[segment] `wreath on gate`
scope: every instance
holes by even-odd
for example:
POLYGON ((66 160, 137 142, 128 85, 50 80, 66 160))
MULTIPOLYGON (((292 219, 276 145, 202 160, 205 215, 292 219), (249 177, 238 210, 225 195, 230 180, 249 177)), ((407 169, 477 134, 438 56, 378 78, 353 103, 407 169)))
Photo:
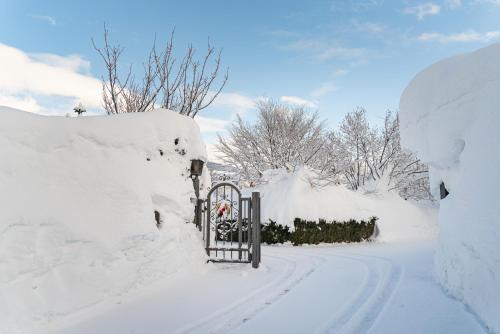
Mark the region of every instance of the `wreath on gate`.
POLYGON ((219 219, 225 218, 229 216, 231 212, 231 205, 226 201, 222 201, 216 205, 217 218, 221 218, 219 219))
POLYGON ((233 231, 235 227, 235 220, 231 218, 231 203, 227 201, 222 201, 216 204, 215 209, 216 207, 216 228, 219 238, 225 239, 229 233, 233 231))

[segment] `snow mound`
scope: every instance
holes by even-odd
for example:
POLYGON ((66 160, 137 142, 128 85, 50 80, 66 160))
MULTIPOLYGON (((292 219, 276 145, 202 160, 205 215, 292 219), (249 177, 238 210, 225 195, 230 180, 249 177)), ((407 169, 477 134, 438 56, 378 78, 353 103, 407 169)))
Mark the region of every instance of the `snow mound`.
POLYGON ((190 159, 205 158, 206 152, 197 126, 192 119, 167 110, 126 115, 70 118, 41 116, 0 107, 0 266, 0 333, 27 333, 46 326, 66 315, 106 299, 117 297, 171 273, 203 263, 205 259, 199 236, 193 225, 184 223, 192 219, 193 209, 190 199, 194 194, 192 182, 189 177, 190 159), (160 213, 163 228, 157 229, 154 210, 160 213))
POLYGON ((434 194, 438 193, 439 184, 443 182, 450 193, 440 204, 439 222, 440 226, 439 245, 436 257, 436 269, 440 280, 452 294, 466 302, 486 323, 495 332, 500 332, 500 201, 498 194, 500 186, 500 152, 498 145, 500 138, 500 44, 495 44, 472 53, 456 56, 439 62, 422 71, 413 79, 404 92, 400 100, 402 144, 415 151, 422 160, 430 165, 430 175, 434 194))
POLYGON ((431 238, 436 236, 436 209, 430 206, 418 205, 410 201, 406 201, 394 192, 390 192, 380 187, 373 187, 364 191, 354 192, 341 185, 321 187, 314 186, 311 172, 305 167, 293 173, 289 174, 281 170, 272 170, 264 172, 264 179, 267 183, 258 187, 262 197, 261 205, 263 222, 268 222, 269 219, 281 224, 293 227, 293 220, 297 217, 312 220, 324 219, 329 220, 367 219, 374 215, 379 218, 377 225, 379 229, 378 241, 391 242, 414 239, 431 238))

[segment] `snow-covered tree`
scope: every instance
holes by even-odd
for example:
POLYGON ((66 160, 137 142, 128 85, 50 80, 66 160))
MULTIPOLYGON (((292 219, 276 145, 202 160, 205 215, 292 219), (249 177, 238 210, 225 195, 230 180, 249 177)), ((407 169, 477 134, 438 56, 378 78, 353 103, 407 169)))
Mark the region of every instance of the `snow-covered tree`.
POLYGON ((73 107, 74 112, 78 114, 79 117, 81 114, 86 112, 86 109, 84 105, 80 102, 74 109, 73 107))
POLYGON ((386 111, 382 127, 371 126, 366 117, 366 110, 360 107, 345 115, 337 131, 325 131, 324 123, 319 121, 317 113, 309 113, 302 107, 293 107, 270 100, 258 102, 258 116, 256 122, 252 124, 246 123, 238 116, 236 121, 229 130, 229 136, 225 138, 220 135, 217 147, 222 154, 224 162, 239 169, 244 179, 257 182, 265 170, 282 168, 290 172, 301 166, 306 166, 314 171, 315 178, 309 181, 314 185, 344 184, 354 191, 364 187, 368 182, 383 182, 386 188, 399 192, 402 197, 416 199, 430 199, 427 167, 412 154, 402 149, 400 142, 398 113, 386 111))
POLYGON ((387 182, 387 186, 391 189, 397 190, 403 197, 418 199, 431 197, 428 186, 428 174, 427 167, 423 164, 412 154, 402 149, 400 142, 399 121, 398 114, 390 111, 386 112, 382 128, 371 127, 366 118, 366 110, 362 108, 357 108, 345 116, 340 126, 339 132, 338 149, 340 151, 338 164, 342 172, 343 180, 352 190, 357 190, 369 181, 376 181, 387 182))
POLYGON ((343 160, 341 164, 345 180, 353 190, 357 190, 365 181, 367 177, 367 171, 365 163, 368 159, 369 148, 373 135, 370 131, 369 125, 366 119, 366 111, 360 107, 355 110, 347 114, 341 124, 339 130, 339 139, 338 144, 342 153, 343 160))
POLYGON ((258 113, 256 122, 252 124, 247 123, 239 116, 229 130, 229 136, 225 138, 219 135, 217 148, 222 154, 224 162, 240 169, 245 177, 250 180, 257 180, 265 170, 283 168, 288 171, 294 171, 297 167, 305 165, 314 167, 320 170, 324 168, 325 158, 323 152, 326 142, 324 123, 319 120, 317 113, 310 113, 302 107, 296 107, 283 104, 271 100, 257 102, 258 113))

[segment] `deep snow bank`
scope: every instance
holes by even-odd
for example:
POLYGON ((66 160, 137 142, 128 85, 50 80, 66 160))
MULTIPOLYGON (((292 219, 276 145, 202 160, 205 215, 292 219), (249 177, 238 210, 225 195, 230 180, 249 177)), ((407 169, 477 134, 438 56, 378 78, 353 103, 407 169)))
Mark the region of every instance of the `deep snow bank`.
POLYGON ((380 218, 377 224, 379 231, 377 240, 388 242, 432 237, 436 235, 436 209, 429 206, 420 206, 410 201, 405 201, 395 193, 381 189, 380 185, 364 191, 355 192, 341 186, 313 187, 309 181, 311 176, 307 169, 301 169, 290 175, 280 170, 270 170, 265 173, 264 178, 268 183, 258 187, 262 197, 261 205, 263 222, 267 222, 270 219, 284 225, 293 226, 293 220, 297 217, 313 220, 323 219, 330 220, 366 219, 372 216, 380 218))
POLYGON ((439 185, 442 180, 451 194, 441 202, 439 217, 440 230, 439 247, 436 258, 436 267, 440 280, 454 295, 468 303, 493 330, 500 333, 500 197, 497 192, 500 187, 500 151, 498 147, 500 139, 500 44, 496 44, 472 53, 457 56, 441 61, 418 74, 404 91, 400 101, 402 141, 403 145, 417 152, 418 156, 430 165, 431 182, 436 194, 439 185))
POLYGON ((147 113, 100 117, 65 118, 61 117, 46 117, 0 107, 0 333, 30 332, 58 318, 107 298, 113 298, 187 266, 204 263, 204 253, 196 231, 192 224, 186 224, 194 212, 189 198, 194 196, 192 182, 189 178, 190 158, 205 158, 205 149, 197 126, 192 119, 166 110, 147 113), (154 210, 161 213, 162 228, 158 231, 155 220, 154 210))

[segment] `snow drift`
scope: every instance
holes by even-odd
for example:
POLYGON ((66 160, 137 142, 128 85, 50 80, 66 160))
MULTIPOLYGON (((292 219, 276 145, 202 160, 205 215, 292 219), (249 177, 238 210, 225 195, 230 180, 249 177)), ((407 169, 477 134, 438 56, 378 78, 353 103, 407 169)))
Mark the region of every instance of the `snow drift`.
POLYGON ((0 107, 0 333, 31 332, 61 317, 105 299, 122 295, 142 285, 191 265, 204 262, 204 252, 197 232, 192 224, 185 224, 193 216, 193 207, 189 199, 195 195, 189 175, 190 159, 205 158, 206 152, 197 126, 192 119, 166 110, 147 113, 111 116, 71 118, 42 116, 0 107), (154 210, 161 214, 161 229, 157 228, 154 210))
POLYGON ((497 146, 500 141, 500 43, 469 54, 460 55, 438 62, 418 74, 404 91, 400 101, 402 144, 415 151, 430 167, 431 184, 437 195, 440 182, 444 183, 450 194, 441 201, 439 216, 440 231, 439 246, 436 257, 436 267, 439 279, 453 295, 465 301, 485 322, 494 331, 500 333, 500 198, 497 193, 500 186, 500 151, 497 146))
POLYGON ((311 184, 312 174, 307 168, 303 168, 293 173, 289 174, 282 170, 270 170, 265 172, 264 179, 267 183, 260 186, 256 189, 262 193, 262 213, 263 223, 270 219, 280 224, 287 225, 293 228, 293 220, 297 217, 312 220, 324 219, 329 220, 367 219, 374 215, 379 218, 377 225, 379 232, 377 240, 387 242, 426 238, 436 236, 436 209, 431 206, 419 205, 401 198, 398 194, 383 188, 382 183, 369 185, 363 190, 356 192, 352 191, 341 185, 336 186, 316 187, 311 184))

